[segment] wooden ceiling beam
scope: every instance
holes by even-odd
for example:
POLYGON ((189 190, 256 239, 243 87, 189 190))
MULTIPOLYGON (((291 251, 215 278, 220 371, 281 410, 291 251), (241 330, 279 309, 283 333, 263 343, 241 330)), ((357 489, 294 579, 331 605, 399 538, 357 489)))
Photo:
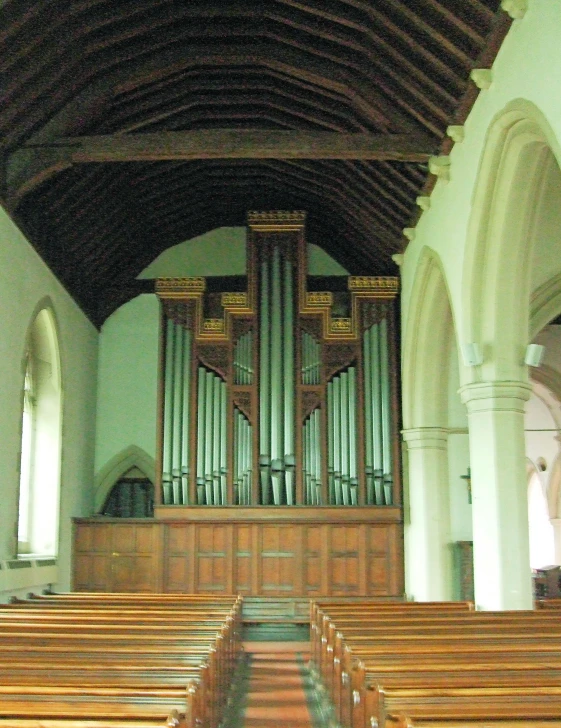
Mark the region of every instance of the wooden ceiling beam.
POLYGON ((344 134, 329 132, 234 130, 219 130, 189 131, 65 138, 50 143, 26 146, 10 156, 7 165, 7 179, 8 199, 11 206, 17 206, 24 195, 53 175, 76 164, 97 163, 174 161, 221 159, 331 159, 396 160, 410 162, 426 162, 434 152, 434 141, 421 135, 344 134))

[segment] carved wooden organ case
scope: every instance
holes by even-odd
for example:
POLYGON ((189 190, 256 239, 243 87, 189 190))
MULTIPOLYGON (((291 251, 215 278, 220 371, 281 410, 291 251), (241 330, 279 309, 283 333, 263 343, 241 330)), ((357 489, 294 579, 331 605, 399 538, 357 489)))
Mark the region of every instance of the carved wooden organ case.
POLYGON ((307 275, 305 212, 249 212, 246 291, 209 292, 205 278, 159 279, 156 288, 162 307, 160 419, 157 506, 397 506, 400 501, 395 301, 398 279, 362 276, 313 279, 307 275))

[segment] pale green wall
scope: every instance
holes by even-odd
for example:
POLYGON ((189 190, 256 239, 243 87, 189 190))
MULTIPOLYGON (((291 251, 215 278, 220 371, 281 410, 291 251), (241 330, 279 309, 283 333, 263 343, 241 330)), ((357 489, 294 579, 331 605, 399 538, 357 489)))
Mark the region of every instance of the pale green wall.
POLYGON ((321 248, 313 244, 308 244, 307 248, 308 264, 308 275, 336 276, 339 275, 345 276, 349 273, 321 248))
POLYGON ((142 271, 138 278, 201 276, 246 275, 246 228, 238 227, 221 227, 167 249, 146 268, 142 271))
POLYGON ((34 251, 6 213, 0 208, 0 369, 0 500, 2 504, 0 524, 0 560, 14 556, 14 526, 16 518, 21 419, 21 395, 23 383, 23 360, 28 329, 42 302, 51 301, 58 328, 63 390, 62 458, 59 554, 59 587, 68 588, 70 581, 70 562, 71 516, 89 515, 93 496, 93 465, 95 424, 97 353, 97 331, 34 251))
POLYGON ((99 352, 99 372, 95 468, 97 473, 114 457, 133 444, 144 450, 151 458, 155 458, 158 358, 159 303, 154 294, 144 294, 123 305, 107 319, 101 330, 99 352))
MULTIPOLYGON (((165 251, 140 273, 138 278, 145 279, 164 277, 246 275, 246 254, 247 230, 243 227, 222 227, 171 247, 165 251)), ((347 271, 322 249, 310 243, 307 248, 308 264, 308 274, 313 275, 348 275, 347 271)))

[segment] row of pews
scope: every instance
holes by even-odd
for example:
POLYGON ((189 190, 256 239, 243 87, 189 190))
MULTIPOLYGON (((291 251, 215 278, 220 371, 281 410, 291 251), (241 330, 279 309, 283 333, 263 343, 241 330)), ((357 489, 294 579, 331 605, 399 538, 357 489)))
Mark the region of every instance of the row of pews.
POLYGON ((0 728, 217 728, 223 715, 233 674, 241 647, 241 598, 210 596, 72 593, 37 597, 11 603, 0 608, 0 728))
POLYGON ((532 611, 491 612, 474 611, 472 603, 337 602, 311 603, 311 666, 319 686, 326 691, 334 711, 334 722, 344 728, 529 728, 561 728, 561 603, 547 603, 532 611))

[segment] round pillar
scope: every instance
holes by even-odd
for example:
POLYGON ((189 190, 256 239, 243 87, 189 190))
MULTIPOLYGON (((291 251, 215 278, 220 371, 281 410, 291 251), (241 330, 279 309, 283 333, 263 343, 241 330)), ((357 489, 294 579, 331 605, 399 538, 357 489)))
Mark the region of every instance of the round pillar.
POLYGON ((529 552, 527 486, 525 463, 524 413, 525 403, 530 398, 531 388, 527 383, 513 381, 471 383, 460 389, 462 401, 467 405, 469 426, 472 503, 475 601, 478 607, 487 610, 531 609, 533 605, 529 552))
POLYGON ((448 479, 448 431, 442 428, 429 427, 404 430, 402 434, 408 449, 408 519, 405 524, 405 579, 407 596, 417 601, 448 600, 452 598, 452 558, 450 540, 450 513, 448 479))

